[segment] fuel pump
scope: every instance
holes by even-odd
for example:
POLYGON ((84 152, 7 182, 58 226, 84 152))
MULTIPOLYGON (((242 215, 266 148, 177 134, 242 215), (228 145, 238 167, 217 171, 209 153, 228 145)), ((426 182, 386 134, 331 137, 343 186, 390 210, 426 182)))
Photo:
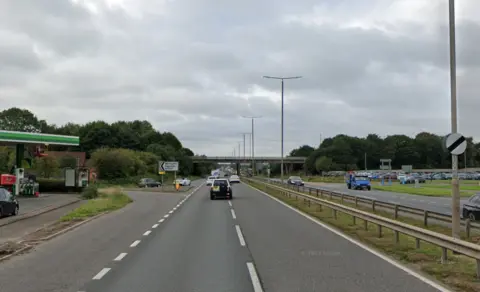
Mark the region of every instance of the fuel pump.
POLYGON ((21 193, 21 186, 23 182, 24 178, 24 168, 15 168, 14 172, 16 178, 14 188, 14 195, 17 196, 21 193))
POLYGON ((84 187, 88 187, 89 181, 89 170, 86 168, 78 168, 77 179, 77 187, 83 188, 84 187))

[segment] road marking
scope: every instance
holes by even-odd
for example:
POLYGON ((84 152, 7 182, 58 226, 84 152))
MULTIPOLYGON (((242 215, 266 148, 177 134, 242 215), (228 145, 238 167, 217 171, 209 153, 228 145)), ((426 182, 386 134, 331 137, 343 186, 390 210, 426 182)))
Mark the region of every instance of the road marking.
POLYGON ((170 213, 168 214, 171 214, 175 211, 172 210, 168 212, 170 213))
POLYGON ((246 245, 243 235, 239 226, 240 225, 235 225, 236 230, 241 246, 245 246, 246 245))
POLYGON ((99 280, 103 278, 103 276, 105 276, 110 270, 110 268, 103 268, 98 274, 93 277, 93 280, 99 280))
POLYGON ((151 227, 155 229, 156 228, 160 225, 159 224, 155 224, 151 227))
POLYGON ((164 222, 165 218, 164 220, 163 218, 158 221, 160 223, 164 222))
POLYGON ((152 232, 149 230, 147 231, 142 235, 147 236, 152 232))
POLYGON ((450 290, 436 282, 427 278, 383 254, 380 253, 362 243, 335 229, 323 223, 311 216, 301 211, 266 193, 247 184, 246 185, 252 189, 262 194, 279 203, 300 215, 307 219, 345 239, 354 244, 378 257, 387 262, 400 269, 423 282, 442 292, 454 292, 450 290))
POLYGON ((169 214, 167 214, 163 217, 166 218, 170 217, 169 216, 169 214))
POLYGON ((253 287, 254 292, 263 292, 263 288, 262 287, 259 279, 255 268, 252 262, 247 262, 247 267, 249 272, 253 287))
POLYGON ((126 253, 121 253, 113 260, 116 261, 120 261, 128 254, 126 253))
POLYGON ((233 219, 236 219, 236 215, 234 210, 232 209, 231 208, 231 212, 233 219))
POLYGON ((232 205, 231 201, 228 201, 229 206, 232 207, 232 205))
POLYGON ((135 247, 142 241, 139 240, 137 240, 133 242, 130 246, 131 247, 135 247))

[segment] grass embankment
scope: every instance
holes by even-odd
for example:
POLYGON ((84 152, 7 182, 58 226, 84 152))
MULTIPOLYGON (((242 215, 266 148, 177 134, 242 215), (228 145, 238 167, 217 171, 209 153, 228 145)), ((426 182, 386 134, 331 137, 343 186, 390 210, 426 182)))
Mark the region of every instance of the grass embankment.
MULTIPOLYGON (((416 243, 415 239, 401 234, 399 243, 395 243, 395 236, 394 232, 382 227, 382 236, 378 238, 378 230, 376 225, 369 223, 366 231, 362 220, 358 219, 354 223, 351 216, 337 212, 336 218, 333 217, 332 210, 326 207, 319 208, 315 203, 309 206, 301 199, 289 198, 282 195, 278 191, 268 190, 269 194, 302 211, 317 218, 321 221, 335 227, 354 238, 363 242, 370 246, 387 254, 399 261, 409 265, 413 268, 431 275, 440 281, 460 291, 472 292, 476 291, 480 291, 480 282, 476 277, 476 261, 463 256, 455 255, 448 251, 448 264, 441 264, 441 249, 431 244, 421 241, 420 248, 416 249, 416 243)), ((449 235, 451 234, 450 228, 437 225, 424 226, 422 221, 411 218, 401 218, 401 221, 437 232, 449 235)), ((377 211, 373 213, 393 219, 393 215, 387 212, 381 211, 377 211)), ((255 183, 249 183, 253 186, 260 189, 264 189, 261 184, 255 183)), ((359 210, 372 211, 367 207, 358 207, 359 210)), ((471 238, 472 241, 480 243, 480 238, 471 238)), ((344 204, 353 207, 354 204, 344 204)))
POLYGON ((132 199, 122 192, 120 188, 116 187, 98 189, 94 186, 88 188, 83 195, 88 201, 80 207, 61 217, 60 221, 65 221, 82 220, 87 218, 92 217, 101 213, 113 211, 122 208, 128 204, 132 202, 132 199))
MULTIPOLYGON (((375 190, 393 192, 424 196, 443 197, 451 197, 451 186, 441 187, 439 189, 438 185, 420 184, 420 187, 416 188, 413 184, 402 185, 397 183, 398 184, 392 184, 391 186, 387 185, 382 186, 374 183, 372 183, 372 189, 375 190)), ((461 186, 460 193, 461 197, 469 197, 474 194, 474 191, 466 190, 461 186)))

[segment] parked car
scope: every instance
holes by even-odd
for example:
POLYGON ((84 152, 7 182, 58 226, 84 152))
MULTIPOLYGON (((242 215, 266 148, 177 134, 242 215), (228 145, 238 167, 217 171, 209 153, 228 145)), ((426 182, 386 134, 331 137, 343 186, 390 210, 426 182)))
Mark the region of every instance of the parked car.
POLYGON ((142 178, 137 185, 141 188, 154 187, 159 187, 163 184, 162 183, 154 180, 155 179, 149 178, 142 178))
POLYGON ((476 221, 480 220, 480 193, 477 193, 469 198, 469 200, 465 203, 464 204, 462 208, 462 214, 463 218, 468 218, 472 221, 476 221))
POLYGON ((17 215, 19 211, 19 203, 11 193, 6 189, 2 187, 0 187, 0 218, 4 216, 13 215, 17 215))

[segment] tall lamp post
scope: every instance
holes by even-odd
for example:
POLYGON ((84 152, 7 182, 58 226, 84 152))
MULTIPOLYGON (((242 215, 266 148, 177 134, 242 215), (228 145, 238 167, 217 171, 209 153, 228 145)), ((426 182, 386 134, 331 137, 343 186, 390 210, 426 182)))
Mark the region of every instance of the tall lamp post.
MULTIPOLYGON (((455 39, 455 0, 449 0, 449 34, 450 56, 450 77, 451 111, 451 133, 457 133, 457 114, 456 69, 456 53, 455 46, 456 48, 455 39)), ((452 154, 452 237, 456 238, 460 238, 460 193, 458 175, 458 156, 452 154)))
POLYGON ((284 80, 297 79, 303 78, 300 76, 282 77, 268 76, 263 76, 263 78, 281 80, 281 180, 283 184, 284 168, 284 80))
POLYGON ((252 161, 252 175, 255 175, 255 168, 254 143, 254 120, 263 117, 261 116, 241 116, 244 118, 251 119, 251 128, 252 126, 251 133, 251 143, 252 161))

